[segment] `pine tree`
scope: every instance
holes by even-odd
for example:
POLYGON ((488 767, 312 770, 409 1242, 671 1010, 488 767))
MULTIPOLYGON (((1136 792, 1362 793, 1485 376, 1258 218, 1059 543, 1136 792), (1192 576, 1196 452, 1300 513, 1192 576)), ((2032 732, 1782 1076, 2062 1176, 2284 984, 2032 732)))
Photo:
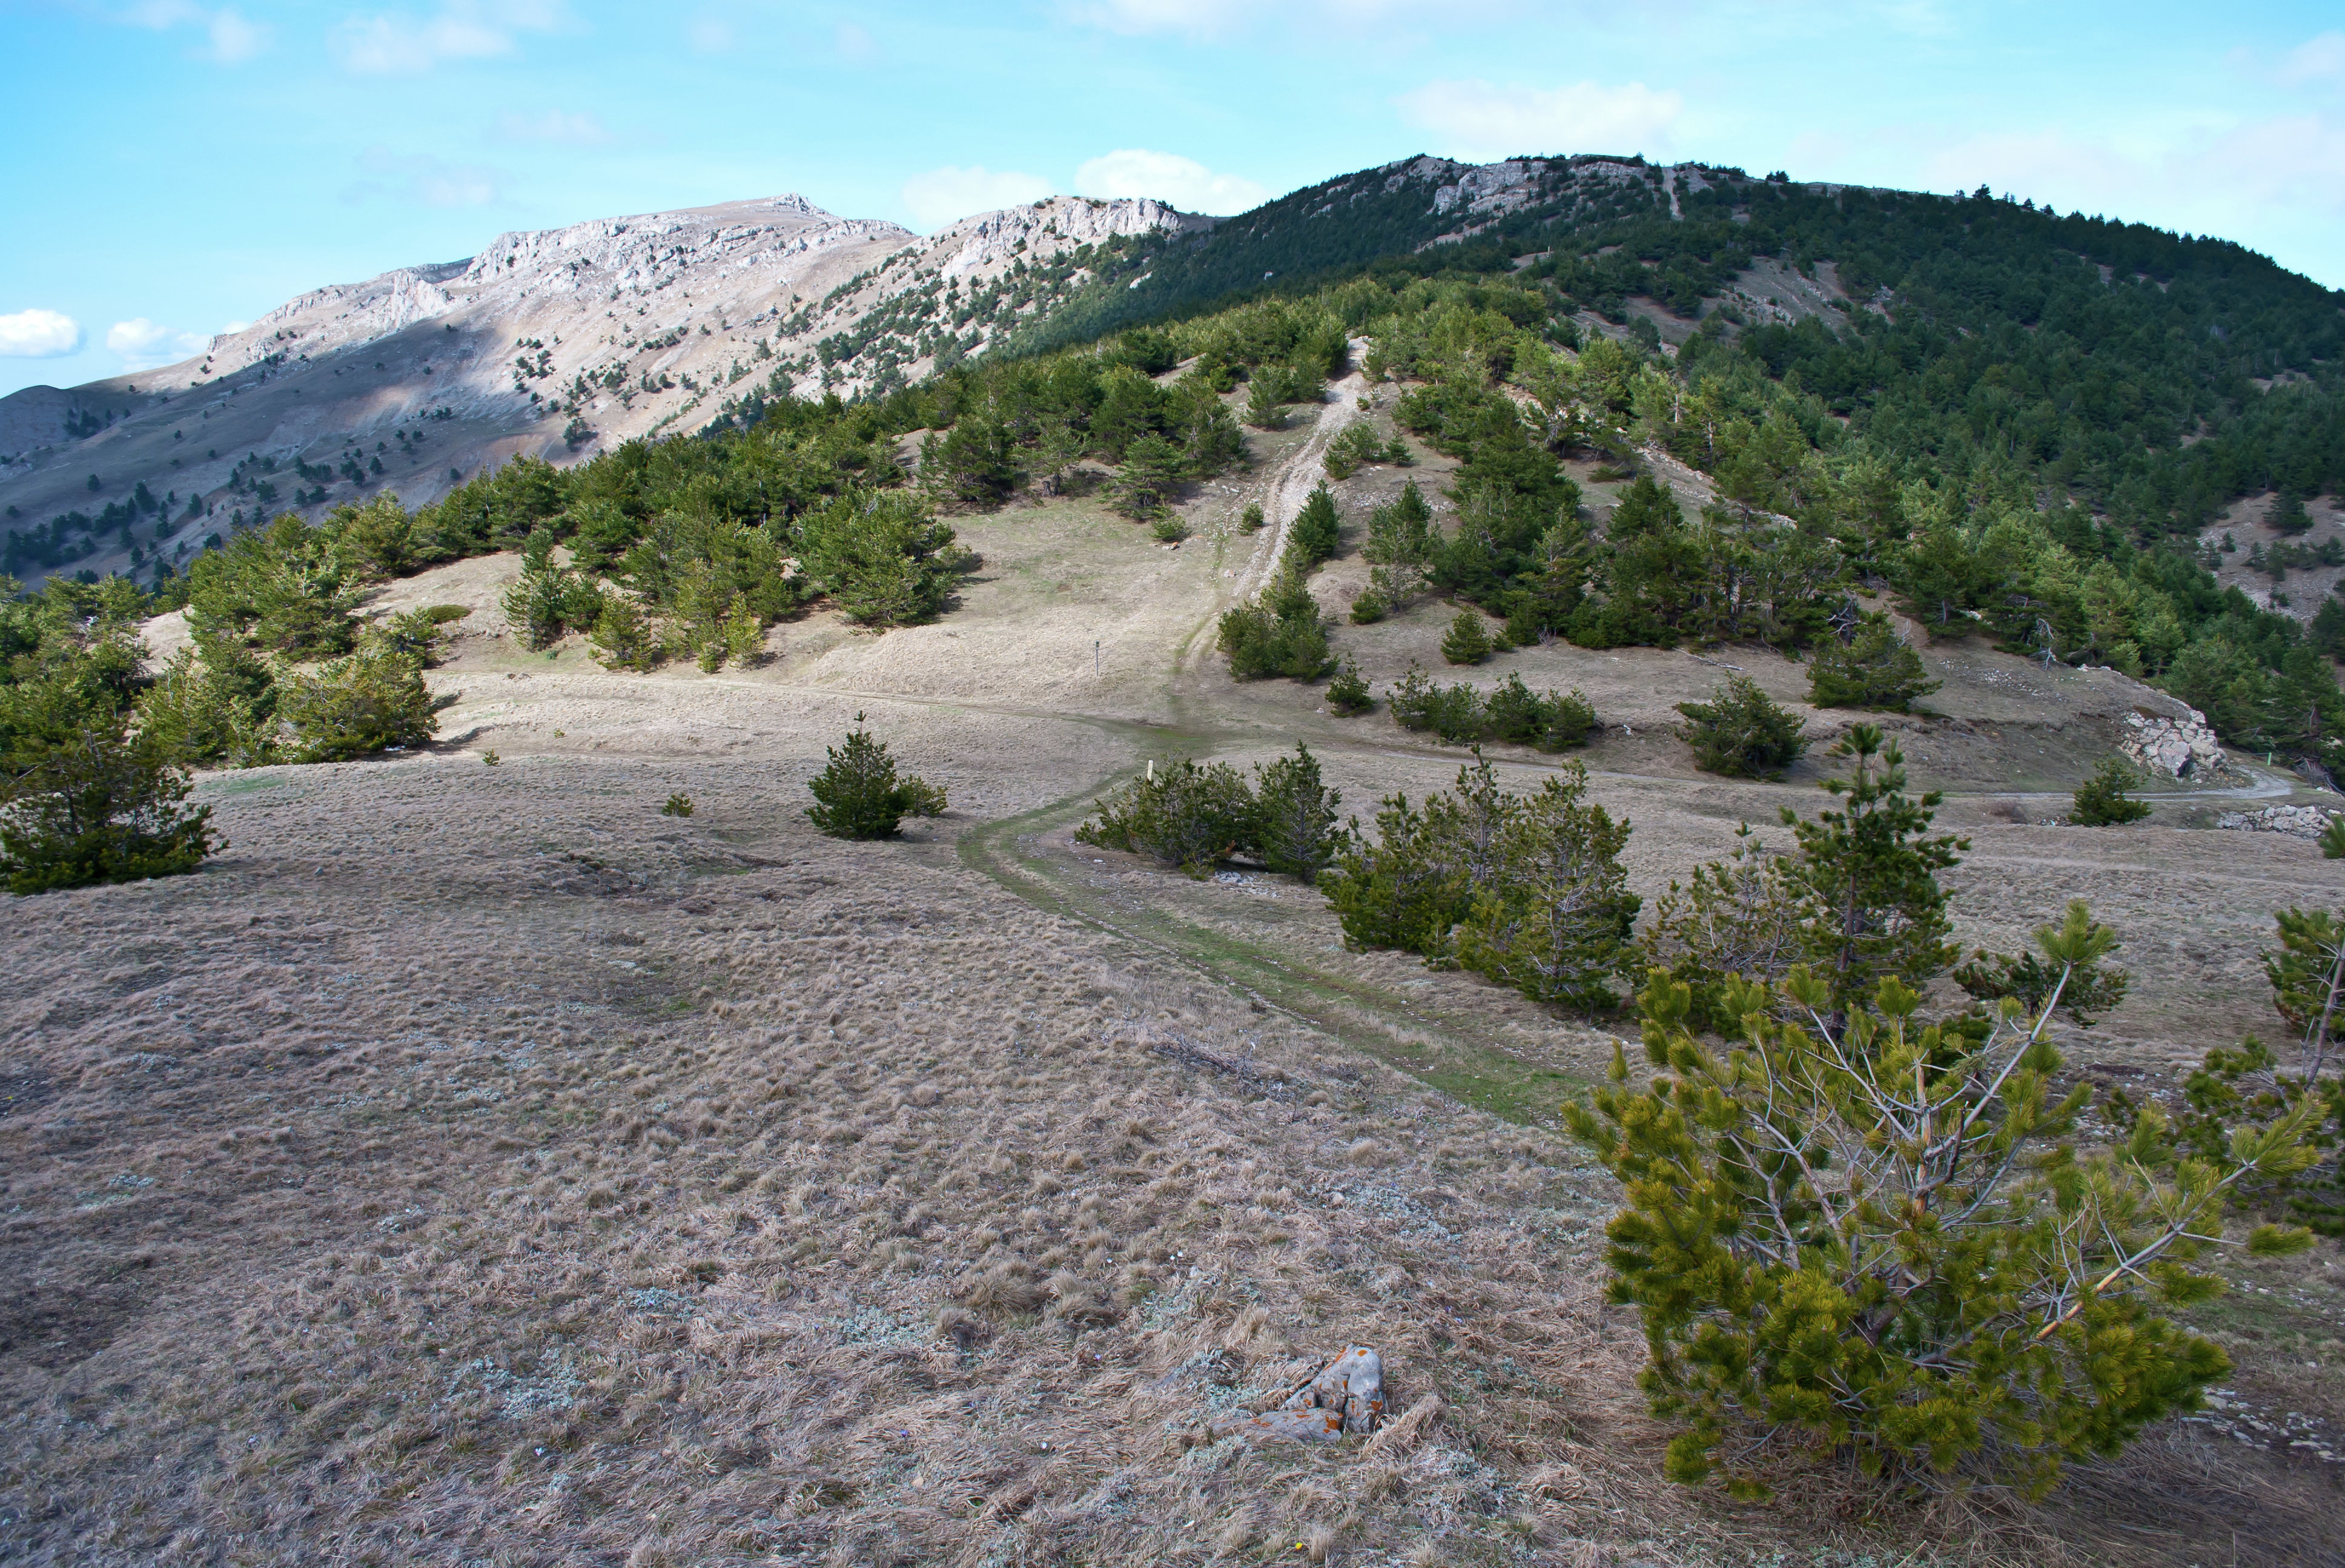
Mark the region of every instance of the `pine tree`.
POLYGON ((1340 518, 1332 494, 1324 484, 1315 487, 1288 529, 1287 554, 1308 570, 1334 557, 1340 545, 1340 518))
POLYGON ((1884 975, 1918 988, 1949 967, 1959 951, 1948 942, 1947 896, 1934 875, 1958 863, 1969 842, 1952 834, 1924 836, 1944 797, 1935 792, 1910 797, 1901 751, 1873 725, 1856 725, 1827 755, 1852 764, 1851 778, 1828 779, 1822 787, 1845 803, 1809 822, 1785 808, 1782 820, 1794 830, 1800 852, 1784 869, 1808 935, 1807 958, 1831 992, 1835 1008, 1853 1005, 1871 996, 1884 975))
MULTIPOLYGON (((1690 988, 1659 980, 1642 993, 1650 1084, 1634 1090, 1619 1051, 1592 1106, 1566 1104, 1565 1122, 1625 1186, 1624 1205, 1607 1227, 1615 1297, 1639 1308, 1650 1357, 1640 1380, 1655 1415, 1680 1425, 1664 1473, 1697 1484, 1721 1469, 1736 1496, 1761 1497, 1770 1451, 1844 1454, 1891 1485, 1966 1470, 2040 1496, 2070 1461, 2110 1454, 2165 1414, 2192 1408, 2229 1367, 2221 1349, 2158 1315, 2218 1293, 2220 1279, 2193 1268, 2238 1185, 2300 1172, 2312 1162, 2309 1105, 2266 1128, 2243 1128, 2213 1161, 2178 1157, 2162 1112, 2145 1110, 2117 1151, 2080 1153, 2073 1145, 2092 1086, 2051 1095, 2062 1060, 2048 1033, 2053 1013, 2004 1003, 1977 1044, 1919 1016, 1920 993, 1889 976, 1856 1004, 1802 965, 1775 987, 1730 981, 1719 1007, 1731 1048, 1715 1051, 1690 1030, 1690 988)), ((2047 966, 2065 974, 2098 958, 2115 939, 2077 904, 2061 925, 2037 933, 2047 966)), ((2262 1226, 2247 1238, 2250 1253, 2280 1255, 2309 1245, 2305 1233, 2262 1226)))
POLYGON ((1618 1002, 1609 983, 1620 971, 1640 900, 1626 890, 1625 872, 1617 859, 1631 830, 1626 821, 1614 822, 1602 807, 1586 802, 1587 770, 1576 760, 1545 781, 1538 793, 1510 808, 1496 850, 1496 877, 1477 888, 1470 913, 1457 932, 1458 962, 1535 1000, 1589 1012, 1611 1009, 1618 1002))
POLYGON ((2122 759, 2115 756, 2105 759, 2093 775, 2075 790, 2069 821, 2074 825, 2092 827, 2120 825, 2142 820, 2153 814, 2150 805, 2127 794, 2128 787, 2138 779, 2136 770, 2122 759))
POLYGON ((1715 692, 1709 703, 1681 703, 1677 709, 1690 721, 1679 733, 1692 748, 1696 767, 1702 770, 1730 777, 1777 779, 1807 750, 1801 718, 1771 701, 1762 688, 1746 676, 1733 676, 1715 692))
POLYGON ((1248 401, 1244 419, 1246 424, 1266 431, 1276 431, 1284 425, 1284 404, 1278 395, 1278 390, 1265 378, 1258 376, 1250 382, 1248 401))
POLYGON ((362 653, 319 667, 313 673, 291 672, 280 681, 275 713, 289 734, 283 747, 293 760, 307 763, 342 760, 422 745, 437 733, 439 707, 414 661, 387 653, 362 653))
POLYGON ((758 617, 748 603, 746 596, 736 597, 723 620, 722 634, 726 653, 736 665, 746 667, 763 657, 765 646, 765 629, 758 617))
POLYGON ((1355 660, 1347 658, 1328 684, 1325 694, 1329 708, 1338 714, 1348 717, 1366 713, 1374 705, 1373 696, 1355 660))
POLYGON ((1257 766, 1250 842, 1255 855, 1272 871, 1294 876, 1306 884, 1314 881, 1334 855, 1336 812, 1341 803, 1340 793, 1324 786, 1317 760, 1299 743, 1294 756, 1257 766))
POLYGON ((16 896, 60 889, 187 873, 224 843, 210 826, 211 808, 185 805, 191 788, 186 771, 172 760, 161 738, 128 730, 128 712, 68 674, 55 674, 0 690, 0 737, 5 738, 5 755, 0 757, 0 881, 16 896))
POLYGON ((646 616, 633 596, 621 591, 608 595, 589 637, 595 660, 609 669, 649 670, 657 663, 660 645, 646 616))
POLYGON ((1920 656, 1900 638, 1887 616, 1874 612, 1863 615, 1847 643, 1827 639, 1810 658, 1812 701, 1818 707, 1853 708, 1906 712, 1912 701, 1936 690, 1943 683, 1929 677, 1920 656))
POLYGON ((1478 611, 1461 607, 1441 643, 1440 650, 1445 660, 1451 665, 1477 665, 1489 657, 1493 649, 1484 617, 1478 611))
POLYGON ((876 840, 894 836, 906 815, 938 815, 944 808, 943 792, 913 777, 899 780, 887 745, 873 738, 865 726, 865 715, 858 711, 852 729, 840 747, 827 748, 827 765, 808 785, 817 802, 806 812, 819 830, 832 837, 852 840, 876 840))
POLYGON ((1135 520, 1147 521, 1157 517, 1172 503, 1188 473, 1188 462, 1181 448, 1159 435, 1142 435, 1127 448, 1122 466, 1107 484, 1107 493, 1116 510, 1135 520))

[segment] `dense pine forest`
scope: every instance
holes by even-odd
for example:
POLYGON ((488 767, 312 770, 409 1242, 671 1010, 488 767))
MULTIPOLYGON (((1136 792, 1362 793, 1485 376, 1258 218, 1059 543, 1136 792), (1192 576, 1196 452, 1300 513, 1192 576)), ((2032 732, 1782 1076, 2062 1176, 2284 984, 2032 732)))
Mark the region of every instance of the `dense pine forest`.
POLYGON ((2345 478, 2344 299, 2232 244, 2050 211, 1983 191, 1960 199, 1800 186, 1721 171, 1665 199, 1657 178, 1580 184, 1560 161, 1535 201, 1458 243, 1424 244, 1424 189, 1340 181, 1288 198, 1154 257, 1152 285, 1081 295, 1010 352, 964 362, 863 403, 762 399, 696 434, 630 443, 569 470, 520 459, 412 512, 390 495, 234 535, 154 588, 58 580, 0 610, 12 747, 56 719, 62 689, 202 763, 347 755, 429 734, 421 678, 437 626, 364 624, 355 611, 365 585, 488 551, 522 550, 527 567, 506 608, 534 646, 580 630, 612 667, 753 657, 767 626, 824 600, 878 629, 946 612, 966 558, 944 516, 1092 480, 1124 514, 1173 537, 1183 488, 1246 460, 1240 422, 1274 423, 1350 361, 1400 387, 1399 423, 1459 463, 1446 527, 1349 518, 1378 571, 1382 603, 1434 594, 1487 608, 1516 640, 1558 636, 1589 647, 1762 642, 1797 654, 1851 633, 1864 597, 1890 595, 1933 636, 2137 673, 2202 708, 2234 743, 2345 767, 2345 705, 2330 658, 2345 647, 2345 607, 2325 606, 2309 628, 2216 584, 2197 535, 2236 499, 2271 493, 2281 526, 2345 478), (1711 475, 1721 501, 1695 516, 1649 480, 1599 514, 1563 471, 1566 454, 1639 470, 1658 450, 1711 475), (1763 320, 1734 284, 1768 259, 1829 284, 1845 308, 1792 321, 1763 320), (156 677, 124 661, 137 617, 184 604, 198 648, 156 677), (1657 312, 1699 327, 1672 351, 1652 325, 1657 312))

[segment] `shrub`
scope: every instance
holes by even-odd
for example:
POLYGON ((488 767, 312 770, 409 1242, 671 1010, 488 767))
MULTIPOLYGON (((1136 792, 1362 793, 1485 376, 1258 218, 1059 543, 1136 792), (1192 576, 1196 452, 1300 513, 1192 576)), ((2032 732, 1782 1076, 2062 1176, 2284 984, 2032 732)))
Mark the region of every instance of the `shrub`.
POLYGON ((1187 538, 1189 531, 1186 525, 1178 516, 1168 514, 1157 517, 1151 525, 1152 535, 1160 541, 1166 543, 1178 543, 1187 538))
POLYGON ((276 717, 289 735, 283 748, 293 761, 307 763, 343 760, 423 744, 438 732, 438 707, 414 662, 391 654, 361 654, 324 665, 313 673, 292 673, 280 681, 276 717))
POLYGON ((187 807, 190 783, 159 739, 128 732, 126 715, 106 704, 91 702, 76 683, 54 677, 9 688, 6 695, 7 754, 0 769, 0 881, 16 896, 68 888, 191 872, 223 843, 209 826, 210 807, 187 807))
POLYGON ((1264 512, 1259 503, 1249 503, 1242 512, 1239 527, 1242 534, 1251 535, 1260 531, 1264 523, 1264 512))
POLYGON ((2152 807, 2127 793, 2128 787, 2138 779, 2137 772, 2124 759, 2113 756, 2104 759, 2093 776, 2078 787, 2073 796, 2073 809, 2068 820, 2074 825, 2092 827, 2126 824, 2151 816, 2152 807))
POLYGON ((1240 681, 1282 677, 1306 681, 1323 677, 1332 667, 1325 627, 1316 603, 1299 572, 1283 570, 1257 599, 1223 613, 1218 627, 1218 647, 1228 657, 1232 676, 1240 681))
POLYGON ((1531 692, 1518 674, 1511 674, 1483 701, 1489 738, 1552 752, 1583 745, 1599 722, 1592 706, 1578 688, 1567 694, 1531 692))
POLYGON ((1609 977, 1618 972, 1639 901, 1628 892, 1617 857, 1629 830, 1585 800, 1586 774, 1576 762, 1527 799, 1499 789, 1490 763, 1478 758, 1471 768, 1460 768, 1455 794, 1436 794, 1418 810, 1397 794, 1381 801, 1373 844, 1353 825, 1321 882, 1352 947, 1412 951, 1438 962, 1461 962, 1541 1001, 1590 1008, 1610 1005, 1609 977))
POLYGON ((1329 682, 1325 694, 1328 706, 1335 714, 1349 717, 1366 713, 1374 705, 1374 698, 1355 661, 1346 658, 1340 669, 1329 682))
POLYGON ((1598 725, 1598 717, 1582 692, 1534 694, 1517 674, 1512 674, 1486 697, 1463 682, 1444 688, 1433 686, 1414 661, 1387 696, 1395 722, 1412 730, 1432 730, 1446 743, 1458 745, 1489 738, 1551 751, 1582 745, 1598 725))
POLYGON ((1374 624, 1385 618, 1387 612, 1387 604, 1372 589, 1356 596, 1349 609, 1349 619, 1353 624, 1361 625, 1374 624))
POLYGON ((933 815, 944 809, 943 791, 916 778, 898 779, 887 744, 873 739, 865 725, 865 715, 859 710, 841 747, 827 748, 827 765, 808 785, 817 803, 806 813, 823 834, 850 840, 876 840, 894 835, 905 815, 933 815))
POLYGON ((1318 764, 1304 745, 1298 744, 1295 755, 1257 766, 1249 843, 1254 856, 1269 869, 1310 884, 1332 858, 1335 847, 1334 831, 1341 794, 1324 786, 1318 764))
POLYGON ((1442 656, 1448 664, 1466 666, 1477 665, 1491 657, 1493 647, 1483 616, 1472 608, 1461 608, 1439 646, 1442 656))
POLYGON ((1216 862, 1249 846, 1255 802, 1244 777, 1225 763, 1202 767, 1185 758, 1158 769, 1152 763, 1145 774, 1094 802, 1096 814, 1076 829, 1074 839, 1090 845, 1145 854, 1201 879, 1216 862))
POLYGON ((1698 769, 1731 777, 1777 779, 1807 750, 1801 718, 1771 701, 1753 679, 1736 675, 1716 691, 1709 703, 1680 703, 1677 710, 1690 721, 1679 733, 1691 747, 1698 769))
POLYGON ((1609 982, 1619 972, 1640 901, 1626 891, 1625 873, 1617 858, 1631 830, 1627 821, 1614 822, 1602 807, 1586 802, 1587 774, 1576 760, 1509 810, 1496 847, 1497 877, 1476 888, 1470 913, 1457 932, 1458 962, 1538 1002, 1588 1011, 1609 1010, 1618 1003, 1609 982))
MULTIPOLYGON (((2069 1460, 2115 1452, 2150 1421, 2197 1404, 2229 1366, 2221 1349, 2155 1313, 2216 1294, 2221 1281, 2188 1267, 2218 1227, 2229 1185, 2241 1175, 2303 1168, 2305 1116, 2242 1136, 2219 1164, 2176 1156, 2161 1115, 2145 1112, 2121 1150, 2081 1155, 2069 1144, 2091 1087, 2050 1098, 2061 1057, 2047 1037, 2051 1016, 2005 1003, 1977 1047, 1917 1017, 1919 995, 1892 978, 1839 1023, 1832 987, 1800 965, 1777 987, 1733 981, 1723 1008, 1734 1049, 1721 1056, 1688 1029, 1688 988, 1657 975, 1643 993, 1645 1048, 1656 1076, 1637 1091, 1619 1054, 1593 1107, 1567 1105, 1567 1124, 1626 1186, 1626 1202, 1608 1226, 1615 1297, 1640 1308, 1651 1360, 1641 1380, 1655 1414, 1685 1426, 1670 1446, 1665 1472, 1685 1484, 1707 1479, 1732 1444, 1725 1481, 1739 1496, 1764 1494, 1754 1460, 1782 1450, 1838 1450, 1872 1474, 1895 1480, 1969 1467, 2040 1493, 2069 1460)), ((2037 937, 2049 962, 2066 968, 2096 958, 2111 939, 2079 906, 2037 937)), ((2267 1226, 2249 1237, 2253 1252, 2299 1249, 2309 1237, 2267 1226)))
POLYGON ((905 815, 924 818, 935 818, 942 816, 948 809, 947 792, 942 786, 930 784, 916 776, 908 776, 899 785, 905 815))
POLYGON ((1377 437, 1372 425, 1364 421, 1350 423, 1331 441, 1324 455, 1323 463, 1327 475, 1337 480, 1348 478, 1363 467, 1388 460, 1386 445, 1377 437))
POLYGON ((1929 678, 1920 656, 1900 638, 1887 616, 1875 611, 1861 616, 1846 643, 1827 639, 1810 658, 1812 699, 1816 706, 1906 712, 1914 700, 1938 689, 1942 682, 1929 678))
POLYGON ((953 532, 916 498, 899 492, 852 493, 803 516, 799 525, 807 570, 853 620, 881 628, 928 619, 951 602, 953 585, 970 559, 955 543, 953 532))
POLYGON ((670 794, 660 809, 660 814, 674 818, 687 819, 694 815, 695 805, 688 794, 679 791, 670 794))
POLYGON ((440 605, 406 611, 373 624, 364 637, 369 648, 413 659, 422 667, 431 667, 437 663, 444 644, 443 626, 472 614, 468 606, 440 605))
POLYGON ((1447 744, 1463 744, 1480 738, 1487 725, 1487 713, 1477 691, 1462 682, 1444 688, 1432 686, 1420 666, 1413 660, 1401 679, 1387 691, 1388 704, 1393 719, 1404 728, 1419 731, 1431 730, 1447 744))

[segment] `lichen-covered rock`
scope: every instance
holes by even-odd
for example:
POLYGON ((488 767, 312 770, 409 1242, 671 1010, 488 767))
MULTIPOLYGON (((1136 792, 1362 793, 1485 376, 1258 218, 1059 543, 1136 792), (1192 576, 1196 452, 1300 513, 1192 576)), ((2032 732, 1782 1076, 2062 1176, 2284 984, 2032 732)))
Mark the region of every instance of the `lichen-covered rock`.
POLYGON ((1340 1355, 1292 1391, 1276 1409, 1262 1412, 1238 1411, 1214 1419, 1208 1429, 1215 1440, 1236 1435, 1253 1441, 1280 1440, 1322 1441, 1373 1432, 1385 1415, 1386 1402, 1380 1354, 1372 1348, 1348 1345, 1340 1355))

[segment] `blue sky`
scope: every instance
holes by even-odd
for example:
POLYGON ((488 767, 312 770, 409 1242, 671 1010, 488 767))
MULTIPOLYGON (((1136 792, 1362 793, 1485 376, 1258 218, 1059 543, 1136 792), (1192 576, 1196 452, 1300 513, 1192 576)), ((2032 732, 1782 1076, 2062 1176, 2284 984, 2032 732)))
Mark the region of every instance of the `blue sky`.
POLYGON ((75 382, 168 361, 307 288, 475 252, 500 230, 797 190, 839 215, 892 218, 918 229, 1054 190, 1158 197, 1222 213, 1336 174, 1423 151, 1481 159, 1523 152, 1637 151, 1848 181, 1941 190, 1989 186, 2058 205, 2237 239, 2331 285, 2345 285, 2345 22, 2332 3, 2208 5, 1650 0, 1636 5, 1508 0, 1032 0, 1008 4, 756 5, 729 0, 621 6, 585 0, 421 0, 384 6, 190 0, 0 0, 0 209, 15 239, 0 250, 0 389, 75 382))

